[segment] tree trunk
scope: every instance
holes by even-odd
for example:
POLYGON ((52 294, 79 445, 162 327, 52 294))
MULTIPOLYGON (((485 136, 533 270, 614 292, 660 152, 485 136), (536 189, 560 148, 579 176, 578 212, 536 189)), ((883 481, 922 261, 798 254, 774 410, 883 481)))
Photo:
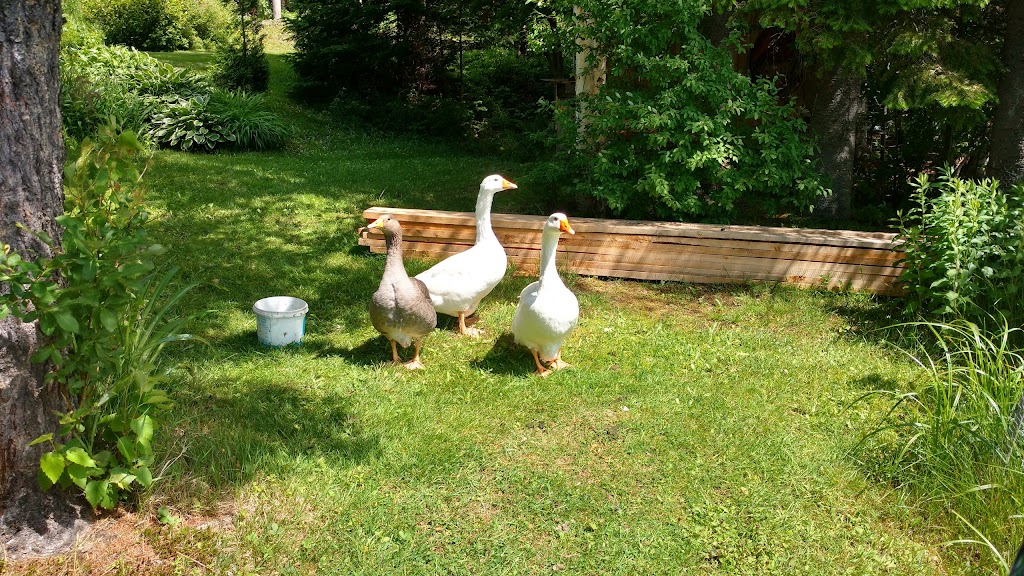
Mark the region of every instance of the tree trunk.
POLYGON ((1006 25, 1003 53, 1003 62, 1006 69, 998 90, 999 102, 995 111, 990 151, 990 164, 989 175, 1000 180, 1007 185, 1024 179, 1024 0, 1009 0, 1005 7, 1006 25))
POLYGON ((725 41, 729 36, 729 31, 728 24, 730 16, 730 12, 727 7, 717 7, 713 5, 709 13, 704 16, 700 23, 700 30, 703 35, 708 38, 715 47, 722 47, 725 41))
MULTIPOLYGON (((60 0, 0 1, 0 185, 0 241, 27 258, 49 255, 48 247, 16 225, 20 223, 32 231, 44 231, 59 241, 59 230, 53 219, 62 212, 62 170, 65 152, 61 136, 58 60, 62 16, 60 0)), ((43 446, 26 447, 33 438, 56 429, 55 411, 63 408, 55 386, 44 383, 45 366, 32 364, 29 359, 43 339, 35 324, 9 317, 0 322, 0 534, 8 557, 56 552, 72 544, 82 524, 76 509, 58 489, 42 495, 36 483, 36 472, 43 446)))
POLYGON ((272 0, 272 12, 274 21, 280 21, 282 18, 282 0, 272 0))
POLYGON ((830 70, 818 79, 817 88, 811 113, 810 126, 819 146, 819 157, 824 171, 831 181, 832 195, 821 198, 815 206, 815 214, 834 219, 847 219, 850 215, 857 123, 862 106, 861 81, 859 77, 847 75, 837 70, 830 70))

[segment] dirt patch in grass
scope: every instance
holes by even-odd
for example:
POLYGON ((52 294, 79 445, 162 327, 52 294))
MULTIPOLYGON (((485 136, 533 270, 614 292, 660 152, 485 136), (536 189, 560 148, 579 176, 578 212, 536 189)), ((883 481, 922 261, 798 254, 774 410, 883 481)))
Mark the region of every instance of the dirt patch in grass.
POLYGON ((733 306, 738 303, 736 294, 746 290, 743 286, 703 285, 676 283, 654 284, 647 282, 601 279, 590 277, 578 277, 571 287, 579 293, 587 293, 599 295, 617 308, 662 318, 668 316, 675 320, 682 320, 686 318, 703 318, 716 307, 733 306))
POLYGON ((213 573, 221 532, 233 529, 233 515, 177 517, 175 526, 162 525, 151 516, 121 510, 95 522, 68 553, 54 557, 29 559, 10 563, 0 563, 0 574, 8 576, 168 576, 181 573, 196 574, 213 573))

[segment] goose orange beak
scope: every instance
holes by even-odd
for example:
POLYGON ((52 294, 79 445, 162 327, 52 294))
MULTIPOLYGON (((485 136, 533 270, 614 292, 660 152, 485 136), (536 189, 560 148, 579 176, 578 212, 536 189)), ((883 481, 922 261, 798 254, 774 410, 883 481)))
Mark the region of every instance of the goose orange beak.
POLYGON ((382 228, 383 226, 383 221, 384 217, 382 216, 377 218, 377 219, 367 226, 367 228, 382 228))
POLYGON ((566 232, 574 236, 575 232, 572 228, 567 219, 560 219, 559 230, 562 232, 566 232))
POLYGON ((502 178, 502 190, 515 189, 519 188, 518 187, 517 185, 511 182, 506 179, 502 178))

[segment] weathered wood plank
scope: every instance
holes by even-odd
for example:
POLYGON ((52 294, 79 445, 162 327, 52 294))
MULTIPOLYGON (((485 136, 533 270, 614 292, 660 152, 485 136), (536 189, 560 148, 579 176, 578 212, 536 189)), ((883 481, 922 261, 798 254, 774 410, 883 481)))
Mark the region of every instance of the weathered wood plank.
MULTIPOLYGON (((636 253, 619 257, 561 251, 557 252, 556 261, 560 267, 580 274, 582 268, 607 270, 600 275, 613 275, 614 271, 646 271, 670 274, 676 272, 709 275, 736 280, 766 280, 789 281, 795 278, 808 279, 837 279, 841 281, 862 278, 880 278, 892 284, 897 278, 890 268, 796 261, 757 259, 723 261, 722 257, 693 258, 677 260, 660 258, 657 254, 636 253)), ((404 248, 406 256, 430 260, 443 258, 462 251, 468 247, 449 244, 405 243, 404 248)), ((506 254, 521 270, 536 271, 540 251, 506 247, 506 254)), ((372 241, 371 248, 376 253, 384 253, 384 242, 372 241)))
MULTIPOLYGON (((572 218, 576 235, 562 237, 557 255, 558 267, 579 274, 653 280, 667 280, 712 283, 738 283, 752 281, 772 281, 807 287, 816 286, 839 287, 898 295, 901 253, 893 234, 739 226, 712 226, 693 224, 572 218)), ((476 241, 475 219, 471 213, 386 208, 372 208, 364 211, 364 218, 373 219, 386 211, 396 216, 403 224, 406 255, 415 258, 437 260, 468 249, 476 241)), ((492 214, 492 225, 511 262, 520 270, 532 273, 537 271, 543 216, 492 214)), ((377 230, 360 229, 359 243, 378 253, 384 253, 384 238, 377 230)))
MULTIPOLYGON (((833 230, 697 224, 672 222, 635 221, 586 218, 571 218, 572 226, 580 233, 637 234, 649 236, 671 236, 783 242, 792 243, 858 247, 892 250, 898 247, 894 234, 877 232, 871 233, 840 230, 833 230)), ((364 210, 363 217, 371 220, 386 212, 395 215, 402 223, 409 222, 470 226, 475 226, 474 213, 374 207, 364 210)), ((546 217, 540 216, 501 214, 491 214, 492 225, 496 232, 501 228, 537 230, 541 228, 546 217)))
MULTIPOLYGON (((601 254, 615 254, 622 251, 651 250, 666 254, 676 254, 680 257, 697 254, 713 254, 725 256, 737 256, 854 264, 893 267, 904 256, 899 251, 814 245, 743 241, 678 238, 652 238, 635 235, 587 234, 578 233, 572 236, 564 236, 560 242, 560 249, 571 251, 601 254)), ((447 243, 471 246, 475 240, 475 229, 466 227, 454 227, 449 230, 440 228, 422 229, 415 225, 403 234, 405 241, 447 243)), ((540 245, 541 232, 497 230, 496 234, 505 248, 536 248, 540 245)), ((363 233, 382 239, 382 234, 375 230, 363 233)))

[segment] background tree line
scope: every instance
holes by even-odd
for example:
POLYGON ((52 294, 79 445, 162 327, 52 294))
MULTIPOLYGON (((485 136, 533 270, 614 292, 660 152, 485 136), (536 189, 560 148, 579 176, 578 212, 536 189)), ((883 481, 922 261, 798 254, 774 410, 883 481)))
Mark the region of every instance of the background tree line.
POLYGON ((958 175, 1015 181, 1022 175, 1022 68, 1019 44, 1023 29, 1020 4, 1003 0, 921 1, 761 0, 674 2, 561 1, 333 0, 293 0, 289 23, 297 41, 294 63, 306 94, 333 102, 339 117, 368 121, 383 127, 496 142, 510 153, 542 150, 537 177, 562 193, 561 201, 587 213, 713 220, 761 217, 816 207, 816 214, 880 225, 908 203, 914 176, 950 165, 958 175), (558 79, 571 79, 582 40, 595 44, 587 67, 603 66, 605 81, 596 94, 553 103, 558 79))

